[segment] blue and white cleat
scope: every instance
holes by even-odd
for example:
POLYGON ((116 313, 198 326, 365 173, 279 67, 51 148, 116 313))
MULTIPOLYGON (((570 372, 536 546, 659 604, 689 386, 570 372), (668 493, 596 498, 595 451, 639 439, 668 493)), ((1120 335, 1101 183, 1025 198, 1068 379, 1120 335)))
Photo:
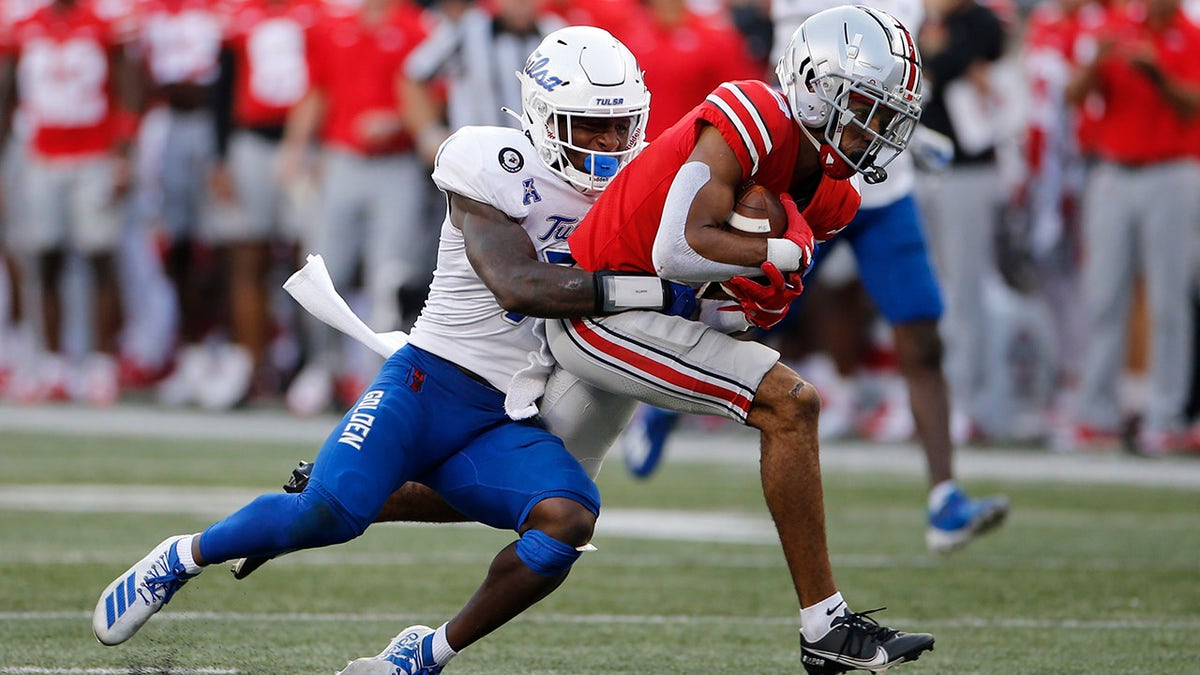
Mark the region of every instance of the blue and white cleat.
POLYGON ((976 537, 992 530, 1002 524, 1008 514, 1010 507, 1008 498, 1001 495, 973 500, 960 489, 956 489, 945 499, 940 508, 929 510, 926 537, 927 548, 938 553, 948 553, 962 547, 976 537))
POLYGON ((184 536, 176 536, 167 539, 154 548, 149 554, 112 582, 103 592, 93 614, 93 632, 98 641, 107 646, 118 645, 128 640, 157 612, 168 603, 183 584, 196 575, 187 573, 176 552, 176 543, 184 536))
POLYGON ((359 658, 349 663, 336 675, 439 675, 442 671, 442 666, 434 665, 424 665, 434 663, 431 648, 431 639, 434 629, 423 625, 415 625, 407 628, 400 632, 378 656, 359 658))

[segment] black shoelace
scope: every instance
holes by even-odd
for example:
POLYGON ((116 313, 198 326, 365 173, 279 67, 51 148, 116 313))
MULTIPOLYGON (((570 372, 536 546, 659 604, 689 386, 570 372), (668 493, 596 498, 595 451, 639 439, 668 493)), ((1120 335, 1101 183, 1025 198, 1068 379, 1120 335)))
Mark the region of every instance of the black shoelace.
POLYGON ((883 644, 896 635, 898 631, 884 627, 869 615, 887 609, 882 607, 861 612, 848 612, 834 621, 835 628, 841 626, 846 628, 844 640, 838 651, 839 655, 852 654, 861 656, 864 646, 873 643, 883 644))

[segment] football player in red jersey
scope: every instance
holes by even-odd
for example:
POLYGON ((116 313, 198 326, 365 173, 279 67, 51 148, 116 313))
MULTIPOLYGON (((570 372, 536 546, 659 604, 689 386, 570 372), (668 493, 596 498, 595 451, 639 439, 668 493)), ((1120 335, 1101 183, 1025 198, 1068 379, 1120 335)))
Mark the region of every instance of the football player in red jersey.
POLYGON ((0 105, 8 121, 19 89, 20 109, 31 128, 24 181, 27 217, 15 234, 34 256, 41 289, 44 353, 32 376, 13 383, 13 396, 28 401, 76 395, 93 404, 112 404, 118 396, 116 353, 121 317, 115 254, 120 232, 120 204, 128 182, 127 139, 122 128, 123 118, 118 100, 128 93, 122 46, 126 38, 122 21, 85 0, 55 0, 12 25, 2 49, 5 89, 0 96, 0 105), (62 313, 60 277, 69 249, 84 256, 93 274, 94 351, 84 362, 81 376, 69 381, 61 337, 62 313))
MULTIPOLYGON (((720 283, 737 301, 747 322, 765 328, 778 322, 801 289, 801 275, 810 261, 813 242, 828 239, 849 223, 861 203, 855 175, 874 183, 886 178, 885 166, 906 147, 920 113, 920 61, 911 35, 893 16, 866 7, 842 6, 812 15, 793 35, 777 68, 782 94, 760 81, 726 82, 703 103, 660 136, 614 180, 569 239, 573 256, 584 269, 653 272, 675 281, 720 283), (752 180, 783 196, 790 222, 784 237, 761 240, 732 234, 725 225, 739 189, 752 180), (765 272, 770 283, 764 286, 746 277, 765 272)), ((603 317, 547 321, 547 339, 559 366, 596 386, 681 412, 721 415, 762 431, 761 475, 765 499, 776 524, 800 603, 802 662, 809 673, 837 673, 856 669, 881 670, 915 658, 933 646, 933 636, 892 631, 849 609, 834 583, 826 542, 816 422, 821 402, 815 389, 779 361, 778 353, 762 344, 738 341, 702 322, 633 311, 603 317)))

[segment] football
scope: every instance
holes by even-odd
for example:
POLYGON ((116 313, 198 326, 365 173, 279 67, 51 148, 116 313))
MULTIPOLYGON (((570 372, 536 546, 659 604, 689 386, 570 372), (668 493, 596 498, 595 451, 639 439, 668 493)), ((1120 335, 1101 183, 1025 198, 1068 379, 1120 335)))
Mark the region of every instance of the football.
POLYGON ((787 227, 787 215, 780 199, 766 188, 752 182, 737 195, 733 211, 726 220, 731 232, 747 236, 763 238, 777 238, 782 237, 787 227))

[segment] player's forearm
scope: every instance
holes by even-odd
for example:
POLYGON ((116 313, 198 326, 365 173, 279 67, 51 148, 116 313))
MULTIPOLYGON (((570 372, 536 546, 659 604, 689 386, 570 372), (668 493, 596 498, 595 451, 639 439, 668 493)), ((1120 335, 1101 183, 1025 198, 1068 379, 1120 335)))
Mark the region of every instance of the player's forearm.
POLYGON ((664 311, 670 313, 678 312, 680 294, 694 297, 694 292, 685 286, 668 282, 653 274, 608 271, 590 272, 581 269, 539 264, 535 264, 507 277, 506 281, 493 287, 498 303, 508 311, 540 318, 565 318, 583 316, 607 315, 632 310, 664 311))
POLYGON ((320 90, 312 89, 289 111, 286 122, 283 143, 287 146, 293 148, 300 148, 306 146, 314 137, 325 110, 325 96, 320 90))

